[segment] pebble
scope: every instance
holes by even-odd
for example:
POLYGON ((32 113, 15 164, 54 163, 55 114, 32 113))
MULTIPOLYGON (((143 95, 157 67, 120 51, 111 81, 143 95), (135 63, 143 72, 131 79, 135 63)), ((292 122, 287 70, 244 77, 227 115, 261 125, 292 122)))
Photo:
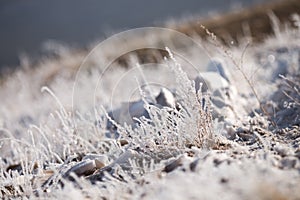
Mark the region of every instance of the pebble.
POLYGON ((88 176, 87 179, 91 181, 93 183, 95 183, 103 180, 105 176, 105 172, 106 172, 112 175, 112 174, 116 173, 116 170, 114 170, 118 167, 116 165, 120 166, 123 170, 128 170, 132 169, 130 164, 130 160, 133 159, 135 159, 139 157, 139 155, 136 151, 132 150, 127 150, 119 156, 115 161, 108 165, 98 170, 92 175, 88 176))
POLYGON ((84 160, 94 160, 95 162, 96 168, 99 169, 107 165, 108 165, 108 157, 104 155, 90 154, 88 154, 84 156, 83 159, 84 160))
POLYGON ((180 166, 184 165, 183 164, 183 156, 179 157, 179 158, 172 161, 164 167, 163 172, 169 173, 171 172, 180 166))
POLYGON ((190 170, 193 172, 197 172, 196 171, 198 164, 199 166, 200 158, 197 158, 197 159, 192 162, 191 162, 189 166, 190 166, 190 170))
POLYGON ((288 147, 284 147, 284 146, 278 144, 278 145, 275 146, 274 149, 280 156, 284 157, 289 155, 293 155, 293 153, 288 147))
POLYGON ((245 141, 249 141, 255 139, 256 136, 253 134, 248 130, 244 128, 240 127, 237 129, 237 134, 241 139, 245 141))
POLYGON ((222 77, 219 73, 215 72, 202 72, 201 74, 194 79, 196 92, 197 91, 200 89, 200 83, 202 83, 202 88, 201 92, 207 92, 207 90, 209 90, 213 93, 215 91, 219 89, 228 88, 229 86, 229 84, 227 80, 222 77))
POLYGON ((34 124, 34 119, 29 115, 24 115, 20 117, 19 120, 19 124, 24 127, 27 128, 29 128, 30 124, 34 124))
MULTIPOLYGON (((135 123, 136 122, 132 119, 135 118, 139 118, 143 116, 147 118, 149 118, 149 115, 144 107, 144 105, 145 105, 143 100, 137 100, 139 101, 129 102, 125 102, 121 104, 121 107, 115 110, 109 112, 108 115, 114 120, 118 123, 123 125, 125 123, 128 125, 134 125, 135 123)), ((112 125, 110 121, 109 123, 108 121, 107 128, 110 129, 112 125)))
MULTIPOLYGON (((208 92, 211 94, 212 114, 213 119, 218 119, 219 121, 223 121, 228 118, 235 120, 237 116, 234 110, 234 104, 240 103, 242 102, 236 102, 237 99, 240 99, 237 91, 235 87, 231 84, 231 75, 222 60, 217 58, 213 60, 208 64, 207 71, 201 73, 194 79, 195 85, 195 90, 198 91, 201 87, 201 92, 205 93, 208 92)), ((245 112, 241 110, 241 113, 245 112)), ((243 109, 242 107, 238 109, 243 109)))
MULTIPOLYGON (((121 104, 120 108, 117 109, 109 112, 108 114, 113 120, 122 125, 126 123, 128 125, 134 126, 137 122, 133 119, 135 118, 139 118, 144 117, 149 119, 150 117, 146 109, 145 108, 145 102, 142 100, 136 100, 138 101, 129 102, 125 102, 121 104)), ((155 102, 147 102, 151 105, 157 106, 157 107, 161 108, 165 107, 174 108, 176 107, 176 100, 172 92, 166 88, 161 88, 160 92, 155 98, 155 102)), ((113 124, 109 121, 107 124, 107 129, 110 129, 109 130, 113 128, 113 124)))
POLYGON ((20 174, 24 172, 23 171, 21 164, 17 163, 19 164, 13 164, 7 167, 6 171, 8 172, 11 171, 16 171, 20 174))
POLYGON ((295 155, 300 161, 300 147, 298 147, 299 148, 295 151, 295 155))
POLYGON ((199 91, 203 93, 208 91, 209 87, 205 81, 201 76, 197 76, 194 80, 196 93, 197 92, 199 91), (200 89, 201 87, 201 91, 200 89))
POLYGON ((156 103, 161 106, 164 107, 166 107, 175 108, 176 104, 176 100, 172 92, 169 90, 165 88, 162 88, 160 91, 160 92, 156 98, 156 103))
POLYGON ((73 173, 77 175, 78 176, 88 175, 92 173, 96 170, 96 164, 94 160, 84 160, 80 162, 71 167, 63 176, 65 178, 70 178, 70 174, 73 173))
POLYGON ((129 141, 125 140, 126 139, 122 139, 118 141, 121 146, 125 146, 125 145, 129 144, 129 141))
POLYGON ((86 177, 89 181, 91 181, 92 184, 94 184, 100 181, 104 181, 103 180, 105 177, 106 176, 105 173, 113 174, 114 172, 113 168, 109 166, 105 166, 107 167, 104 167, 98 170, 98 171, 93 174, 86 177))
POLYGON ((296 167, 297 163, 297 159, 296 157, 288 156, 290 157, 286 157, 281 160, 281 168, 284 169, 291 169, 296 167))
POLYGON ((227 105, 224 100, 219 97, 213 96, 212 96, 211 100, 214 105, 218 108, 222 108, 226 106, 227 105))
POLYGON ((276 64, 277 64, 276 69, 273 71, 272 76, 272 81, 274 81, 279 78, 279 75, 286 75, 288 72, 290 62, 289 64, 288 61, 283 59, 281 59, 277 61, 276 64))
POLYGON ((131 160, 129 159, 134 159, 139 158, 139 154, 135 151, 130 149, 128 150, 127 150, 123 153, 111 164, 108 166, 112 167, 117 164, 118 165, 119 165, 123 168, 128 168, 130 165, 129 161, 131 160))
POLYGON ((216 72, 218 73, 225 79, 229 82, 230 82, 230 78, 231 76, 224 61, 225 60, 223 60, 219 58, 212 58, 210 62, 209 62, 207 67, 207 71, 216 72))

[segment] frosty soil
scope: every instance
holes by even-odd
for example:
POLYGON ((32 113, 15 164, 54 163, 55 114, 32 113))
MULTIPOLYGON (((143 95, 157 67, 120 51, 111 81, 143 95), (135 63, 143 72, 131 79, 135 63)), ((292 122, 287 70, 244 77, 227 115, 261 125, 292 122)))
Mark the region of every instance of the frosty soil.
MULTIPOLYGON (((259 103, 232 62, 232 59, 239 60, 243 46, 230 49, 234 58, 209 43, 205 44, 215 58, 203 63, 192 47, 186 52, 190 60, 198 60, 200 65, 206 65, 206 71, 193 77, 184 70, 184 64, 170 53, 169 59, 163 61, 168 66, 176 80, 159 88, 152 95, 154 99, 149 97, 147 89, 138 87, 141 95, 139 99, 120 104, 110 111, 105 91, 100 96, 104 105, 96 108, 99 115, 96 123, 90 113, 73 113, 67 104, 72 82, 67 73, 57 76, 45 89, 50 95, 41 95, 39 91, 44 81, 39 77, 43 70, 47 71, 47 65, 36 70, 33 74, 21 70, 7 80, 1 87, 1 96, 5 97, 1 110, 1 159, 0 194, 2 198, 35 198, 64 199, 80 198, 95 199, 99 198, 108 199, 193 199, 299 199, 300 175, 300 133, 299 128, 300 92, 300 46, 299 30, 283 32, 260 45, 249 47, 243 61, 243 70, 253 81, 253 85, 259 96, 259 103), (12 91, 16 91, 19 95, 12 95, 12 91), (260 107, 266 108, 264 114, 260 107)), ((85 75, 87 81, 97 81, 97 69, 91 68, 85 75)), ((116 66, 116 70, 110 72, 109 77, 120 77, 127 69, 116 66)), ((86 85, 78 85, 80 91, 89 93, 91 89, 86 85)), ((106 83, 108 87, 115 84, 114 79, 108 78, 106 83)), ((162 73, 164 69, 156 68, 155 73, 162 73)), ((70 53, 61 60, 73 58, 70 53)), ((83 105, 89 110, 93 105, 83 105)), ((120 93, 118 99, 124 99, 120 93)))

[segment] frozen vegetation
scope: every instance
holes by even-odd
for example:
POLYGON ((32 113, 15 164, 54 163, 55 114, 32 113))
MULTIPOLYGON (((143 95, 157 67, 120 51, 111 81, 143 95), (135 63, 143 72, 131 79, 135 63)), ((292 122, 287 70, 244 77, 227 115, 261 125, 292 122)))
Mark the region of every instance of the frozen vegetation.
POLYGON ((1 81, 0 90, 1 103, 0 112, 0 197, 5 199, 18 198, 38 199, 42 198, 53 199, 267 199, 300 199, 300 22, 299 17, 294 16, 295 25, 298 29, 287 28, 281 31, 274 23, 275 35, 258 44, 251 44, 246 38, 239 46, 225 47, 209 31, 210 40, 204 41, 197 37, 187 38, 165 29, 147 29, 140 33, 136 30, 127 35, 116 35, 97 46, 89 52, 80 52, 57 46, 54 50, 58 56, 42 60, 33 68, 28 60, 24 60, 22 68, 1 81), (127 62, 118 62, 118 58, 125 53, 143 47, 159 48, 164 54, 152 55, 158 63, 144 63, 134 54, 127 56, 127 62))

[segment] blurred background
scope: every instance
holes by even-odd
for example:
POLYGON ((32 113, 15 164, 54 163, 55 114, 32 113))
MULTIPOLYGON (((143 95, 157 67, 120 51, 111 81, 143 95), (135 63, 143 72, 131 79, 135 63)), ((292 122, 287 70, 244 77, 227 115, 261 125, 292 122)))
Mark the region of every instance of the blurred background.
POLYGON ((33 59, 37 58, 42 54, 47 54, 46 46, 47 42, 54 41, 70 47, 79 48, 83 48, 95 41, 109 36, 114 32, 120 31, 133 28, 147 26, 159 26, 163 21, 170 20, 187 18, 195 16, 200 17, 212 16, 216 13, 221 13, 239 9, 271 1, 271 0, 190 0, 186 1, 178 0, 165 0, 161 1, 155 0, 150 1, 132 0, 121 1, 113 0, 0 0, 0 69, 14 68, 15 66, 20 65, 20 57, 27 56, 33 59))

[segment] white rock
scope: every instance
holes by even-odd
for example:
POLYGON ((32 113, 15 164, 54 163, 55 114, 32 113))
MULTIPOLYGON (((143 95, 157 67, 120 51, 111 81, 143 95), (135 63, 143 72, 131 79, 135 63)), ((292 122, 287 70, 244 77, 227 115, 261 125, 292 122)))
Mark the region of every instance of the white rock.
POLYGON ((107 165, 108 165, 108 157, 104 155, 91 154, 87 154, 87 155, 83 157, 83 160, 94 160, 95 164, 97 169, 99 169, 107 165))
POLYGON ((132 119, 135 118, 139 118, 143 116, 148 117, 148 114, 145 108, 144 107, 144 102, 141 100, 137 101, 131 102, 125 102, 121 104, 121 107, 109 113, 109 116, 113 119, 118 123, 120 124, 124 124, 125 123, 129 125, 132 125, 136 122, 132 119))
POLYGON ((216 96, 213 96, 212 99, 212 103, 218 108, 222 108, 226 106, 226 102, 221 98, 216 96))
MULTIPOLYGON (((109 116, 118 123, 123 125, 125 123, 128 125, 133 125, 137 122, 133 119, 135 118, 139 118, 144 117, 149 118, 149 115, 147 111, 144 106, 145 106, 145 102, 142 100, 137 100, 139 101, 129 102, 125 102, 121 104, 120 108, 114 110, 109 113, 109 116)), ((162 88, 160 92, 156 98, 156 104, 149 102, 149 104, 154 105, 161 108, 162 107, 169 107, 174 108, 176 105, 176 101, 174 96, 171 91, 165 88, 162 88)), ((111 125, 109 122, 108 127, 109 129, 111 125)))
POLYGON ((226 63, 225 65, 225 61, 219 58, 214 58, 208 63, 207 70, 207 71, 212 72, 216 72, 218 73, 225 79, 229 82, 230 82, 231 76, 229 72, 226 63))
POLYGON ((219 89, 229 88, 229 84, 227 80, 225 79, 219 74, 215 72, 201 72, 200 75, 195 78, 195 88, 197 92, 200 88, 200 83, 204 84, 203 85, 202 88, 202 92, 206 92, 208 88, 211 92, 213 92, 219 89))
POLYGON ((156 103, 164 107, 169 107, 174 108, 176 105, 176 101, 174 95, 173 96, 172 92, 165 88, 162 88, 160 92, 156 98, 156 103))
POLYGON ((138 158, 139 155, 138 154, 136 151, 132 150, 128 149, 130 150, 127 150, 123 153, 110 165, 111 167, 115 165, 116 164, 120 165, 121 166, 126 166, 130 165, 129 160, 131 159, 138 158))

